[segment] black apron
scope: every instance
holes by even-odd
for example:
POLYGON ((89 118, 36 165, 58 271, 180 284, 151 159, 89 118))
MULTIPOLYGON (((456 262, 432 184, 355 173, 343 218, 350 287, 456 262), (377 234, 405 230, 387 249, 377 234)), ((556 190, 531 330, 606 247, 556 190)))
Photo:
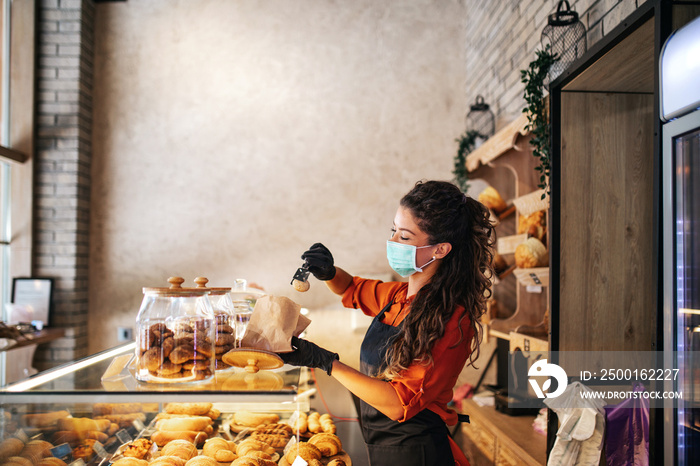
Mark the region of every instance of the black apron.
MULTIPOLYGON (((368 451, 370 466, 400 465, 405 466, 455 466, 448 439, 449 432, 445 423, 439 415, 427 409, 422 410, 418 414, 404 422, 394 421, 360 399, 361 428, 368 451)), ((390 342, 400 329, 380 321, 391 305, 391 301, 373 320, 367 331, 361 347, 360 358, 360 370, 364 375, 374 376, 384 369, 386 352, 390 342)))

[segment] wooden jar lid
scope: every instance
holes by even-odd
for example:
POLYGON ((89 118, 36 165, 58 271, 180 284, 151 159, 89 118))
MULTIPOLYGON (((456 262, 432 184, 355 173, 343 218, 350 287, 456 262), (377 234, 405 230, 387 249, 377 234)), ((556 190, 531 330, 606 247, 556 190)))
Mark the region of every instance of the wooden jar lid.
POLYGON ((198 277, 194 280, 198 287, 182 287, 182 285, 185 281, 185 279, 181 277, 169 277, 167 281, 171 285, 168 287, 143 287, 143 293, 164 295, 171 296, 202 296, 210 293, 211 289, 206 287, 208 279, 204 277, 198 277))
POLYGON ((222 356, 222 361, 226 364, 236 367, 244 367, 248 373, 255 373, 261 370, 267 370, 279 368, 284 364, 280 356, 275 353, 263 350, 252 348, 234 348, 222 356))

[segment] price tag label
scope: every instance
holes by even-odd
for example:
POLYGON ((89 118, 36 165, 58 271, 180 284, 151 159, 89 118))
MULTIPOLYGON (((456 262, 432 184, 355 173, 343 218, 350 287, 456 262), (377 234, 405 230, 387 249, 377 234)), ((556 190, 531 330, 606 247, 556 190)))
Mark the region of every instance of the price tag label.
POLYGON ((19 429, 15 432, 15 436, 19 439, 25 444, 29 442, 29 438, 27 434, 25 433, 23 429, 19 429))
POLYGON ((308 464, 301 456, 297 456, 294 462, 293 462, 291 466, 308 466, 308 464))
POLYGON ((93 446, 93 449, 98 456, 104 459, 107 459, 110 455, 105 449, 103 445, 100 442, 96 441, 93 446))
POLYGON ((136 418, 133 422, 133 426, 135 427, 138 432, 142 432, 146 427, 141 420, 137 419, 136 418))
POLYGON ((541 293, 542 291, 542 286, 531 285, 527 285, 529 286, 526 286, 526 291, 530 293, 541 293))
POLYGON ((51 454, 55 457, 60 459, 67 458, 72 453, 72 449, 68 443, 64 443, 50 449, 51 454))
POLYGON ((132 437, 131 436, 126 430, 122 429, 117 432, 116 433, 115 435, 119 441, 123 444, 128 443, 132 441, 132 437))

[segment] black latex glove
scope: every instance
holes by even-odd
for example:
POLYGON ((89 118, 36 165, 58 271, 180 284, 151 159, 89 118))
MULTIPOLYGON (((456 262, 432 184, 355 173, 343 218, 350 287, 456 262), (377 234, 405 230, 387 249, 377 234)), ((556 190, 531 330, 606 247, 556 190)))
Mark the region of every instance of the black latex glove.
POLYGON ((336 273, 333 257, 330 251, 321 243, 314 243, 306 252, 302 254, 301 258, 308 264, 309 271, 319 280, 325 281, 333 279, 336 273))
POLYGON ((331 374, 333 361, 339 360, 339 355, 324 349, 313 343, 296 337, 292 337, 292 346, 294 350, 288 353, 279 353, 279 355, 285 363, 295 366, 301 366, 317 368, 324 370, 330 376, 331 374))

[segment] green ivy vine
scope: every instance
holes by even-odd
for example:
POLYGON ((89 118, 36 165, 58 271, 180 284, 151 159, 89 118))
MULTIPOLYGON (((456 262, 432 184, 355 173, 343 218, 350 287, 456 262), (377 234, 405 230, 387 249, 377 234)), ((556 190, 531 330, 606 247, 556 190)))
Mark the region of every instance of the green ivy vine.
POLYGON ((526 70, 521 70, 521 82, 525 83, 524 98, 528 106, 522 110, 528 116, 528 123, 525 129, 532 134, 531 144, 533 148, 533 155, 539 159, 539 165, 535 168, 540 174, 538 187, 544 189, 543 199, 550 194, 549 182, 550 170, 550 127, 544 97, 545 80, 552 65, 558 58, 551 52, 549 44, 543 50, 537 51, 535 60, 531 62, 526 70))
POLYGON ((468 172, 466 164, 467 155, 475 149, 476 138, 480 136, 479 132, 475 130, 466 130, 465 133, 455 140, 459 145, 457 154, 454 158, 454 168, 453 170, 454 180, 458 187, 465 193, 467 192, 469 185, 468 172))

